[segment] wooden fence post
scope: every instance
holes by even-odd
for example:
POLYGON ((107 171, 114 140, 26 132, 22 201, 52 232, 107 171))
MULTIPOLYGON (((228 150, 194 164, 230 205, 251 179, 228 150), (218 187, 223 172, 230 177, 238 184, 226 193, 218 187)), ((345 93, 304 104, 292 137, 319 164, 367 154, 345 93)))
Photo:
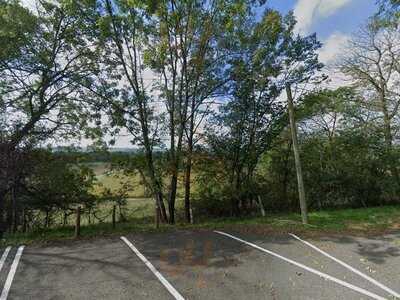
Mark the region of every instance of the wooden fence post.
POLYGON ((76 216, 75 233, 75 238, 78 238, 80 235, 80 222, 81 208, 82 207, 78 206, 76 212, 76 216))
POLYGON ((112 228, 115 229, 116 227, 116 205, 113 206, 112 217, 112 228))
POLYGON ((66 226, 67 224, 67 217, 68 219, 67 213, 68 212, 64 211, 63 216, 63 226, 66 226))
POLYGON ((194 224, 194 222, 193 209, 191 208, 189 209, 190 215, 190 223, 193 224, 194 224))

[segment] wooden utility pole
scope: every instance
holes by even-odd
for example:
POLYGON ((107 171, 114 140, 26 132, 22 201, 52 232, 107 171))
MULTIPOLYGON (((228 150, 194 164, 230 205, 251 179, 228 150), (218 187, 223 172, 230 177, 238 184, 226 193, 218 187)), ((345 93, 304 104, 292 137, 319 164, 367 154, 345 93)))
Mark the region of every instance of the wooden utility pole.
POLYGON ((296 171, 297 175, 298 187, 299 198, 302 220, 303 224, 308 224, 308 219, 307 206, 305 194, 305 190, 303 180, 303 176, 300 158, 299 151, 297 136, 297 126, 295 122, 294 113, 293 97, 292 95, 291 88, 290 84, 286 84, 286 90, 288 102, 288 107, 290 124, 291 130, 293 151, 294 153, 296 171))

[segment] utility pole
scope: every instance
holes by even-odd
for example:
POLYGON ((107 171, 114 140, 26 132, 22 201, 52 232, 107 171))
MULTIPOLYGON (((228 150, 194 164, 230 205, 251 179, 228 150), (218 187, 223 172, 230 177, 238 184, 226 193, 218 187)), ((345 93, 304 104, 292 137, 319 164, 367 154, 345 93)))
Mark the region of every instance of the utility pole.
POLYGON ((293 95, 292 97, 291 86, 287 82, 286 86, 286 90, 288 102, 288 107, 290 124, 291 130, 293 151, 294 153, 296 172, 297 173, 298 189, 301 214, 303 224, 308 224, 308 220, 307 205, 305 195, 305 190, 304 186, 302 169, 301 164, 297 136, 297 126, 295 122, 294 114, 293 95))

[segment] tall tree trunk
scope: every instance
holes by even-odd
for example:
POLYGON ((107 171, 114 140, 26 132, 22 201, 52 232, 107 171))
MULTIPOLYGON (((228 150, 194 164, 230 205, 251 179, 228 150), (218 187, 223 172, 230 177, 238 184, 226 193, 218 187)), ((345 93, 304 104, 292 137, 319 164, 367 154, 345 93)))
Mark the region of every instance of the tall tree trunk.
POLYGON ((177 171, 174 167, 173 173, 171 177, 170 187, 168 203, 169 215, 169 222, 170 224, 174 224, 175 222, 175 206, 177 187, 177 178, 178 176, 177 171))
POLYGON ((163 200, 162 187, 160 180, 157 178, 154 165, 152 147, 150 142, 146 120, 145 110, 141 104, 140 107, 141 123, 142 131, 142 135, 144 143, 146 159, 147 166, 147 170, 149 174, 153 194, 156 201, 156 206, 160 209, 161 221, 164 223, 168 222, 168 218, 163 200))
MULTIPOLYGON (((386 100, 384 91, 381 95, 381 100, 382 110, 384 118, 384 135, 387 153, 390 160, 392 159, 393 151, 393 136, 392 131, 391 120, 387 106, 386 100)), ((397 166, 396 164, 390 163, 390 170, 395 179, 395 180, 397 184, 397 192, 400 192, 400 175, 398 171, 397 166)))
POLYGON ((292 141, 290 140, 288 144, 288 148, 285 156, 284 165, 284 171, 282 183, 282 196, 283 194, 282 201, 283 199, 284 203, 287 203, 287 209, 291 210, 293 208, 290 202, 286 202, 288 201, 288 192, 289 174, 290 170, 289 169, 289 162, 290 154, 292 146, 292 141))
POLYGON ((192 103, 190 121, 188 139, 188 148, 186 161, 185 178, 185 194, 184 198, 185 212, 185 219, 187 223, 191 223, 191 205, 190 201, 191 185, 191 176, 192 162, 193 148, 194 126, 194 112, 195 102, 193 99, 192 103))
POLYGON ((393 139, 391 126, 391 122, 388 110, 384 92, 382 92, 381 97, 381 101, 382 111, 384 118, 384 136, 386 145, 388 149, 391 149, 392 147, 393 139))
POLYGON ((290 123, 292 138, 293 149, 295 161, 296 170, 298 183, 298 189, 300 205, 302 220, 303 224, 308 224, 308 220, 307 205, 306 201, 302 170, 300 158, 299 151, 297 136, 297 126, 295 122, 294 113, 293 96, 292 98, 291 86, 288 84, 286 84, 286 90, 288 101, 288 106, 290 123))
POLYGON ((156 204, 157 206, 160 210, 161 221, 164 223, 168 222, 168 217, 166 211, 166 209, 164 203, 162 191, 160 182, 157 180, 153 180, 153 184, 155 187, 156 188, 155 193, 156 204))
POLYGON ((233 198, 235 199, 234 206, 234 212, 236 217, 239 217, 241 214, 241 209, 240 204, 242 195, 241 192, 241 181, 242 167, 240 166, 238 166, 236 173, 235 187, 236 193, 233 198))
MULTIPOLYGON (((172 171, 170 185, 168 204, 169 210, 169 223, 174 225, 175 221, 175 206, 177 191, 177 186, 179 167, 181 159, 182 151, 182 145, 184 129, 184 124, 181 120, 180 127, 178 133, 178 141, 176 147, 173 143, 175 143, 173 138, 171 138, 171 171, 172 171)), ((172 130, 171 135, 173 131, 172 130)), ((186 119, 186 114, 185 117, 186 119)))
MULTIPOLYGON (((153 194, 156 201, 156 206, 159 208, 160 212, 161 222, 166 223, 168 222, 168 217, 164 203, 161 185, 158 179, 155 178, 155 174, 154 174, 150 176, 154 178, 151 180, 153 188, 153 194)), ((155 170, 151 170, 149 171, 153 171, 155 170)))
POLYGON ((149 168, 151 180, 153 188, 153 193, 156 200, 156 204, 157 206, 160 210, 161 221, 164 223, 168 222, 168 218, 165 207, 163 197, 161 185, 160 181, 156 178, 154 167, 153 166, 149 168))
MULTIPOLYGON (((137 103, 137 108, 139 115, 139 119, 143 141, 143 145, 145 149, 146 167, 150 180, 153 195, 155 199, 157 207, 159 207, 162 222, 167 222, 168 218, 163 200, 162 185, 156 175, 153 158, 153 146, 150 138, 148 122, 149 122, 148 107, 147 98, 143 90, 139 86, 137 69, 140 69, 137 62, 136 57, 134 62, 135 70, 134 74, 130 74, 129 70, 130 68, 124 58, 124 48, 122 44, 123 38, 120 31, 118 29, 116 19, 114 13, 114 7, 110 0, 106 0, 106 10, 111 18, 113 30, 113 39, 117 47, 121 65, 122 65, 124 72, 135 95, 137 103)), ((132 36, 134 51, 136 51, 136 47, 135 43, 136 35, 132 36)))
POLYGON ((193 147, 191 139, 189 139, 189 141, 186 165, 185 172, 185 193, 184 197, 185 213, 185 219, 187 223, 191 223, 191 215, 190 211, 191 207, 190 199, 191 187, 191 177, 192 161, 192 157, 193 147))

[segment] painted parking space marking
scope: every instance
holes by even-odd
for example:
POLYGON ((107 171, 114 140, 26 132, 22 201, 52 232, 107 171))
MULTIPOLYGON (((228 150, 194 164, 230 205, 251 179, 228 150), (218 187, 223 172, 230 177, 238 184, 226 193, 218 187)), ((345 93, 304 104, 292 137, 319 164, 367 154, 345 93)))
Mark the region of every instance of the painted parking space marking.
POLYGON ((397 298, 400 298, 400 294, 388 287, 369 276, 361 272, 353 267, 342 261, 336 258, 312 244, 302 239, 294 234, 289 233, 289 235, 296 239, 315 250, 346 268, 351 271, 367 280, 385 291, 389 293, 397 298))
POLYGON ((315 269, 309 267, 303 264, 297 262, 293 260, 280 255, 276 253, 261 247, 257 245, 221 231, 213 231, 216 233, 230 238, 238 241, 254 248, 263 252, 271 255, 289 263, 305 270, 309 272, 317 275, 323 278, 331 281, 348 288, 359 293, 377 300, 385 300, 387 299, 376 294, 354 285, 344 281, 337 278, 321 272, 315 269))
POLYGON ((14 277, 20 260, 25 246, 20 246, 17 251, 17 252, 15 256, 9 272, 4 286, 0 297, 0 300, 6 300, 8 296, 14 277))
MULTIPOLYGON (((180 300, 185 300, 185 298, 173 287, 157 269, 152 265, 150 261, 148 261, 146 257, 125 237, 121 237, 121 240, 125 242, 128 246, 143 262, 159 280, 165 287, 175 299, 180 300)), ((4 300, 2 299, 0 298, 0 300, 4 300)))
POLYGON ((8 246, 3 253, 3 254, 0 260, 0 271, 1 271, 4 265, 6 259, 8 255, 10 250, 11 250, 11 246, 8 246))

